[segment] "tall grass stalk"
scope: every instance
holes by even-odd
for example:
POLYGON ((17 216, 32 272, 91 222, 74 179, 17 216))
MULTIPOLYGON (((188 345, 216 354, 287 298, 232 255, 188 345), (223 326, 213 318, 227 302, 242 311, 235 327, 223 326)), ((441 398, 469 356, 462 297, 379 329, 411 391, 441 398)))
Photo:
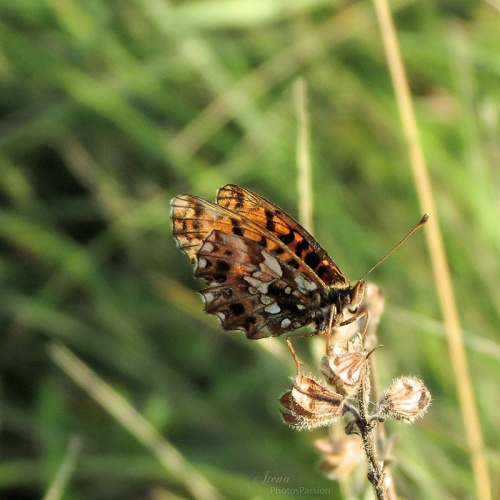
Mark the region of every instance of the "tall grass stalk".
POLYGON ((482 432, 474 396, 474 391, 467 359, 452 282, 439 224, 439 216, 434 203, 430 178, 419 136, 407 78, 402 61, 394 25, 387 0, 374 0, 378 20, 397 101, 417 191, 422 209, 430 215, 426 233, 436 286, 446 329, 451 363, 454 374, 455 386, 459 397, 464 427, 469 447, 476 485, 478 499, 487 500, 491 498, 490 476, 485 452, 482 432))

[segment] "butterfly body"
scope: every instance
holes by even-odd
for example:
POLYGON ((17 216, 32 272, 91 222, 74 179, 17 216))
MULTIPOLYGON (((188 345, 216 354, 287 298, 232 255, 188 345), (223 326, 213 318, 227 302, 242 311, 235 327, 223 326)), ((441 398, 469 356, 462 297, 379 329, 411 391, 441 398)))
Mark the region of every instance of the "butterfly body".
POLYGON ((195 276, 206 279, 208 287, 200 292, 204 298, 206 311, 219 317, 225 330, 244 330, 248 338, 256 339, 280 335, 313 323, 319 331, 332 316, 334 326, 342 323, 345 309, 354 310, 361 301, 365 285, 363 280, 351 284, 315 239, 289 215, 271 202, 240 186, 226 185, 218 191, 216 204, 191 195, 179 195, 171 201, 174 235, 182 251, 187 254, 195 268, 195 276))

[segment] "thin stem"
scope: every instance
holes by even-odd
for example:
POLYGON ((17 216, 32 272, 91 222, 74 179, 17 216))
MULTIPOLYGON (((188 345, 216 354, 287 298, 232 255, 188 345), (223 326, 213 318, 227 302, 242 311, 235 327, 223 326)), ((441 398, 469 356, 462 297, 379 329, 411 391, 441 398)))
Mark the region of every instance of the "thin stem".
POLYGON ((382 463, 378 458, 377 450, 373 433, 374 427, 373 421, 369 418, 367 405, 368 399, 365 379, 362 384, 358 393, 359 410, 359 418, 357 424, 363 444, 368 463, 368 478, 372 484, 374 493, 377 500, 387 500, 386 491, 384 487, 384 482, 385 476, 382 463))
POLYGON ((304 78, 298 78, 295 83, 294 87, 295 109, 298 123, 297 150, 296 154, 299 177, 298 178, 299 206, 299 220, 303 226, 311 232, 313 232, 312 210, 313 205, 312 178, 312 169, 310 153, 310 122, 307 107, 307 87, 304 78))
MULTIPOLYGON (((376 361, 375 356, 370 356, 368 361, 369 365, 370 380, 371 386, 371 396, 374 401, 380 401, 381 393, 376 373, 376 361)), ((382 453, 384 458, 387 459, 388 454, 390 455, 388 447, 389 441, 387 437, 384 425, 378 425, 374 430, 374 438, 379 444, 382 443, 383 449, 382 453)), ((389 460, 389 464, 385 463, 384 466, 384 472, 387 479, 386 483, 387 485, 387 497, 389 500, 393 500, 397 499, 395 488, 395 484, 393 480, 392 472, 389 460)))
POLYGON ((403 64, 393 21, 387 0, 374 0, 375 7, 397 101, 418 195, 422 208, 430 214, 430 221, 428 225, 427 240, 441 308, 446 327, 452 368, 455 374, 456 386, 461 408, 465 434, 470 451, 472 466, 475 478, 477 497, 481 500, 489 500, 491 496, 491 480, 485 452, 484 440, 469 369, 450 271, 444 248, 443 238, 438 223, 438 215, 434 205, 434 199, 428 170, 420 140, 407 77, 403 64))

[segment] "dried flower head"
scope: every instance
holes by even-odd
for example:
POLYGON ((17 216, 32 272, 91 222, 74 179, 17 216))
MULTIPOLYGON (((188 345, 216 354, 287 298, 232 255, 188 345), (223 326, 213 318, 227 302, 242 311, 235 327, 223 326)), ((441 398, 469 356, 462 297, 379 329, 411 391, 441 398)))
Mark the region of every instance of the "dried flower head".
POLYGON ((339 394, 350 396, 355 394, 358 390, 367 372, 367 353, 363 346, 360 336, 356 336, 353 340, 348 342, 336 343, 331 347, 329 355, 322 359, 321 367, 322 373, 326 376, 328 381, 336 390, 339 394))
POLYGON ((343 439, 335 440, 328 438, 319 439, 314 442, 315 447, 323 454, 324 459, 320 466, 320 468, 329 479, 335 480, 350 473, 365 457, 360 436, 347 436, 343 439))
POLYGON ((331 391, 318 382, 308 376, 297 375, 294 380, 294 384, 291 390, 285 393, 280 399, 281 404, 292 413, 281 411, 284 421, 291 426, 301 429, 311 429, 317 427, 329 425, 344 414, 344 399, 341 395, 331 391))
POLYGON ((391 417, 409 423, 413 423, 415 419, 422 417, 430 405, 432 398, 430 392, 421 380, 415 377, 404 376, 394 381, 388 390, 384 394, 377 406, 377 413, 391 417))

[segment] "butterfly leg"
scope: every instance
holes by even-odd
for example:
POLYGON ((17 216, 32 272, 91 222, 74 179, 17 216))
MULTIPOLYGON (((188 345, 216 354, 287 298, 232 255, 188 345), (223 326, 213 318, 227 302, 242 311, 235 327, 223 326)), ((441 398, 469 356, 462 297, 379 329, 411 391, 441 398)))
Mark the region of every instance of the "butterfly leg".
POLYGON ((369 323, 369 319, 370 313, 368 309, 364 309, 364 310, 352 317, 346 320, 341 322, 339 326, 340 327, 348 325, 358 320, 363 317, 365 317, 365 321, 361 335, 362 339, 364 339, 366 333, 368 328, 369 323))
POLYGON ((292 344, 291 339, 294 338, 300 338, 309 337, 317 335, 317 331, 315 331, 307 333, 294 335, 290 335, 286 337, 286 341, 293 358, 296 365, 297 370, 297 374, 298 376, 302 376, 301 365, 301 363, 292 344))
MULTIPOLYGON (((364 309, 364 310, 350 318, 346 320, 341 322, 338 327, 346 326, 354 322, 359 320, 360 318, 365 317, 365 321, 361 335, 361 338, 364 339, 366 333, 368 328, 370 314, 368 309, 364 309)), ((327 336, 326 345, 326 350, 327 356, 330 352, 330 349, 332 333, 334 319, 336 310, 332 307, 329 318, 328 327, 322 332, 327 336)))
POLYGON ((336 310, 337 309, 333 306, 330 311, 328 326, 328 327, 325 332, 326 337, 327 335, 326 342, 326 351, 327 355, 329 354, 330 350, 330 344, 332 333, 333 324, 336 310))
POLYGON ((298 376, 301 376, 301 364, 290 339, 293 336, 288 336, 286 339, 287 344, 290 351, 293 357, 294 361, 296 365, 297 373, 298 376))

